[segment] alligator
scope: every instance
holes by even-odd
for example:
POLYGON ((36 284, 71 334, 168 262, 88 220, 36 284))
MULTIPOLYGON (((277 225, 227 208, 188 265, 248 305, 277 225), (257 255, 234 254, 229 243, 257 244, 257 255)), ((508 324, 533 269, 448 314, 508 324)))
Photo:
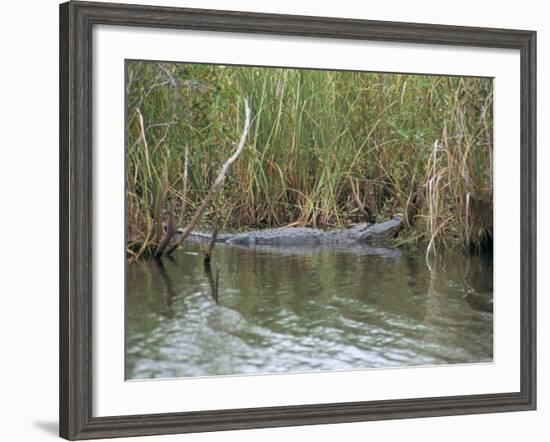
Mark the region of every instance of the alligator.
MULTIPOLYGON (((359 244, 380 243, 396 235, 402 225, 402 220, 399 216, 387 221, 376 224, 361 223, 349 228, 329 230, 323 230, 314 228, 296 227, 285 227, 244 232, 219 234, 216 238, 216 243, 223 243, 235 245, 252 246, 272 245, 277 246, 286 245, 290 246, 335 244, 341 246, 359 244)), ((193 231, 185 240, 192 242, 206 242, 211 240, 211 234, 193 231)), ((184 229, 178 229, 175 237, 182 233, 184 229)))

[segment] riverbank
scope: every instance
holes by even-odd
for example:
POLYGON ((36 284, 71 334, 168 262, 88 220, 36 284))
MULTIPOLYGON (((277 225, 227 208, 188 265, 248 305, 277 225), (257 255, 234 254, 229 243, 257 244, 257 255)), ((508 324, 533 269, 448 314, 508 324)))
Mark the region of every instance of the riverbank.
POLYGON ((144 62, 128 62, 127 67, 127 139, 126 143, 127 235, 128 256, 132 258, 150 255, 156 244, 159 221, 167 220, 167 211, 174 212, 178 226, 186 225, 208 193, 221 166, 233 152, 243 126, 243 98, 250 100, 252 121, 243 152, 232 166, 222 190, 205 212, 198 227, 207 228, 217 226, 226 231, 269 228, 290 225, 325 229, 348 226, 362 221, 379 222, 400 214, 406 221, 406 228, 401 231, 398 243, 425 242, 434 255, 444 248, 463 247, 490 247, 492 231, 492 85, 491 79, 411 75, 238 67, 144 62))

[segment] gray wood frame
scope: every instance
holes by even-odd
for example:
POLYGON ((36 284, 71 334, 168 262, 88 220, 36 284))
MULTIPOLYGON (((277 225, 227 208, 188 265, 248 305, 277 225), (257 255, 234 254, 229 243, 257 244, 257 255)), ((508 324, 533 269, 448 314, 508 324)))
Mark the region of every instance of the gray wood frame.
POLYGON ((536 32, 504 29, 495 29, 314 17, 80 2, 60 4, 60 403, 60 435, 68 440, 300 425, 526 410, 536 409, 536 32), (495 394, 257 408, 142 415, 99 417, 92 416, 92 258, 92 92, 92 28, 97 24, 301 36, 517 49, 521 55, 521 278, 521 391, 495 394))

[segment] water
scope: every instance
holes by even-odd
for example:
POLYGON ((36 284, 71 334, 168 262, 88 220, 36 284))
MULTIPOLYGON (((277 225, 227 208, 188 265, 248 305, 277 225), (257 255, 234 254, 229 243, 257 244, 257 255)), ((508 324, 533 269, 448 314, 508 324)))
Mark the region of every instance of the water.
POLYGON ((126 313, 126 378, 134 379, 356 369, 443 364, 489 362, 493 357, 492 262, 458 253, 446 255, 432 272, 427 268, 423 254, 392 249, 361 247, 346 251, 320 247, 300 248, 242 248, 227 246, 216 246, 210 272, 205 269, 200 249, 195 245, 187 245, 171 260, 139 262, 128 265, 126 313))

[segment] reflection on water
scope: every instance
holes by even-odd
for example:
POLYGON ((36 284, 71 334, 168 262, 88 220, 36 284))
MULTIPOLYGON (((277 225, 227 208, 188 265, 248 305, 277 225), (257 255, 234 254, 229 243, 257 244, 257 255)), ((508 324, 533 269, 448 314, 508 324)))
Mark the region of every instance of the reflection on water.
POLYGON ((428 271, 422 254, 385 249, 359 248, 355 250, 337 250, 319 247, 304 249, 216 247, 210 269, 205 267, 198 246, 188 244, 171 260, 139 262, 128 265, 126 313, 126 375, 128 379, 265 373, 485 362, 493 358, 492 261, 456 254, 445 257, 432 272, 428 271))

